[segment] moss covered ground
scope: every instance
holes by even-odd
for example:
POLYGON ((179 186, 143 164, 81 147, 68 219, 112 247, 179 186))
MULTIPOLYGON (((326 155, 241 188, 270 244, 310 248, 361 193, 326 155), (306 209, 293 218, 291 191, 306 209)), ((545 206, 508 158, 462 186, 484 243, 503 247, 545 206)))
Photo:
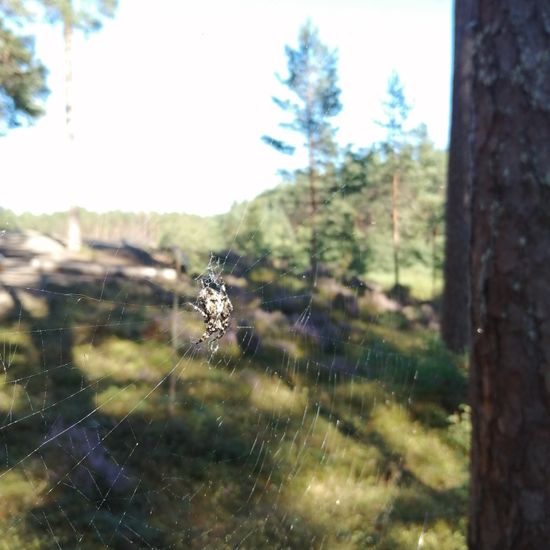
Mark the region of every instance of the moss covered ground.
MULTIPOLYGON (((128 281, 74 282, 69 286, 50 283, 35 294, 41 305, 4 320, 0 328, 0 548, 300 548, 464 549, 469 419, 465 399, 465 373, 460 360, 443 349, 434 331, 397 313, 377 312, 366 298, 329 279, 321 281, 316 295, 310 300, 304 279, 264 266, 228 278, 235 309, 232 327, 215 354, 191 343, 204 330, 200 316, 184 307, 178 319, 179 339, 176 354, 170 342, 170 291, 128 281), (254 350, 243 347, 246 331, 254 331, 254 350), (175 397, 170 399, 169 373, 177 378, 175 397), (338 293, 352 296, 347 302, 335 298, 338 293)), ((187 279, 183 294, 192 292, 194 282, 187 279)))

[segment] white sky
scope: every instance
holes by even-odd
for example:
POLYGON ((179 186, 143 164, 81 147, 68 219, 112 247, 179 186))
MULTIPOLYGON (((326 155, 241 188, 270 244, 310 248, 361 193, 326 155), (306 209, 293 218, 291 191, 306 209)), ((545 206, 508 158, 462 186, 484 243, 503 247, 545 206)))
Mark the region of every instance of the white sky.
POLYGON ((425 122, 436 145, 446 147, 448 140, 451 72, 452 0, 245 0, 192 2, 187 0, 121 0, 117 16, 95 35, 75 38, 74 96, 75 148, 70 155, 64 139, 63 47, 60 27, 39 29, 36 52, 50 70, 47 114, 34 127, 15 130, 0 138, 1 206, 20 211, 47 212, 66 209, 72 203, 93 210, 176 211, 205 215, 226 212, 233 202, 251 198, 278 183, 277 169, 296 167, 300 161, 276 152, 259 140, 264 133, 285 138, 288 134, 277 126, 285 116, 271 101, 271 96, 285 94, 273 73, 286 74, 285 44, 296 45, 299 26, 310 16, 325 44, 338 49, 342 112, 336 119, 339 143, 365 147, 384 135, 374 121, 381 118, 381 106, 390 72, 397 69, 403 81, 408 99, 414 106, 411 123, 425 122))

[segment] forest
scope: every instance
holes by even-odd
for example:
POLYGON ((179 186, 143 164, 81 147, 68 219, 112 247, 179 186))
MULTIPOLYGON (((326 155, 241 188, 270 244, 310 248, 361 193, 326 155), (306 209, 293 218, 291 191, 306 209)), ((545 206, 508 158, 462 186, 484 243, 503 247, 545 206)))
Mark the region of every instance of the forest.
MULTIPOLYGON (((484 549, 547 548, 550 544, 546 458, 550 439, 548 376, 550 352, 550 274, 548 165, 543 144, 550 127, 549 68, 541 67, 550 46, 550 12, 543 0, 532 0, 527 8, 500 6, 486 0, 455 0, 452 111, 449 150, 436 147, 425 123, 413 123, 414 104, 398 71, 388 70, 378 119, 381 140, 341 145, 337 121, 346 97, 339 78, 339 53, 310 18, 294 31, 295 41, 279 47, 287 72, 275 76, 271 101, 280 115, 279 125, 256 138, 279 158, 279 183, 248 200, 235 200, 227 212, 203 217, 173 207, 164 212, 108 209, 100 213, 79 204, 54 212, 21 212, 0 201, 0 542, 1 548, 275 548, 484 549)), ((76 134, 72 46, 78 33, 101 35, 123 7, 115 0, 80 3, 72 0, 0 1, 0 141, 47 116, 50 81, 33 45, 39 25, 58 29, 64 50, 64 124, 67 156, 73 149, 76 134)), ((19 183, 3 181, 3 196, 19 183)))

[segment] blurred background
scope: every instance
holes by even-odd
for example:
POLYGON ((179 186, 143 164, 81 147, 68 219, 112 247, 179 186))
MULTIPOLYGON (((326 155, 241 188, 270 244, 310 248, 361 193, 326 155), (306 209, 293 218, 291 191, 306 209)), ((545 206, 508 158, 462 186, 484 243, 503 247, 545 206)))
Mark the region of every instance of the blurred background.
POLYGON ((452 4, 451 0, 206 2, 199 5, 171 0, 0 0, 0 361, 0 534, 5 548, 465 548, 470 409, 466 404, 466 357, 448 350, 439 337, 445 232, 444 217, 452 71, 452 4), (233 307, 227 332, 197 345, 209 319, 197 311, 199 292, 221 276, 233 307))

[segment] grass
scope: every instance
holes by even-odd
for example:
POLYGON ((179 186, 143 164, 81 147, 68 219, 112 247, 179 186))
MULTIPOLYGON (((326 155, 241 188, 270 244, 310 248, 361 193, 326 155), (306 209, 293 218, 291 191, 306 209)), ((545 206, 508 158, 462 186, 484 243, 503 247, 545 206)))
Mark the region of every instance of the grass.
MULTIPOLYGON (((361 314, 351 321, 332 309, 329 297, 317 299, 312 317, 327 319, 334 335, 349 335, 339 343, 339 356, 324 351, 315 337, 302 331, 274 306, 256 316, 263 347, 250 357, 241 357, 229 334, 214 357, 182 344, 177 369, 176 401, 171 405, 166 377, 174 365, 168 331, 159 320, 168 319, 170 309, 132 288, 131 306, 121 316, 132 331, 104 318, 121 319, 120 311, 106 303, 78 302, 68 297, 35 319, 29 310, 21 325, 6 322, 0 331, 6 368, 0 380, 0 411, 4 418, 0 432, 0 506, 0 548, 102 547, 275 548, 371 548, 393 549, 426 548, 465 549, 465 510, 467 497, 468 409, 458 407, 465 400, 464 377, 457 358, 447 353, 427 329, 401 327, 361 314), (64 336, 41 330, 65 326, 64 336), (150 327, 153 319, 158 330, 152 335, 150 327)), ((255 276, 251 288, 275 276, 285 281, 276 271, 262 268, 255 276)), ((112 284, 103 290, 114 301, 128 291, 112 284)), ((288 293, 302 292, 301 282, 294 281, 288 293)), ((236 312, 253 307, 235 300, 236 312)), ((201 332, 191 315, 192 333, 201 332)), ((182 317, 182 330, 189 328, 182 317)))
MULTIPOLYGON (((429 300, 441 294, 442 288, 442 280, 439 274, 435 281, 435 287, 433 286, 432 279, 433 275, 431 270, 427 266, 417 265, 400 268, 400 284, 409 287, 411 291, 411 295, 418 300, 429 300)), ((368 280, 370 280, 382 286, 384 290, 389 291, 394 285, 394 275, 392 271, 369 271, 366 276, 368 280)))

